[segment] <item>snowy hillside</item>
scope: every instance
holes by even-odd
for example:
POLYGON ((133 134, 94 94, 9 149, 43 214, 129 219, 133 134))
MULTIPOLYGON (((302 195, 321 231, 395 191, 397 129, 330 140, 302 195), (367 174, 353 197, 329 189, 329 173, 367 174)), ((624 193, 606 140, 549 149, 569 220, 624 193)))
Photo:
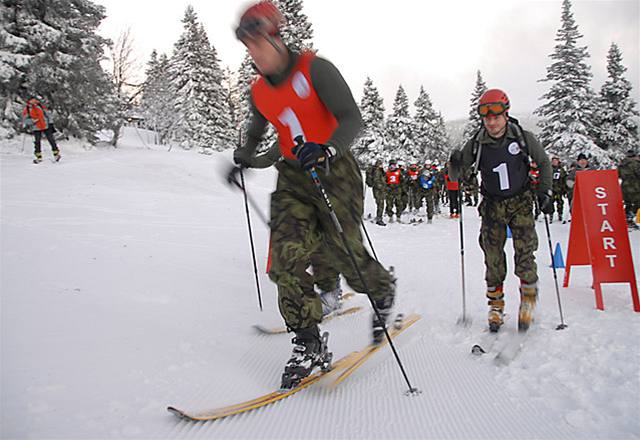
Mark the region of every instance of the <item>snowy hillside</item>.
MULTIPOLYGON (((399 279, 397 311, 421 313, 422 319, 395 340, 411 382, 423 392, 417 397, 405 397, 406 386, 388 347, 378 353, 337 389, 331 390, 322 382, 278 403, 256 411, 209 423, 187 423, 166 412, 167 404, 196 411, 238 403, 274 390, 291 349, 290 335, 265 336, 255 333, 252 324, 281 325, 274 287, 264 273, 269 231, 254 214, 253 223, 265 311, 258 310, 242 197, 221 179, 230 162, 230 151, 207 156, 192 152, 149 145, 151 137, 127 128, 120 149, 86 149, 78 143, 61 143, 62 162, 31 165, 31 138, 22 153, 22 139, 0 143, 1 205, 1 438, 347 438, 512 439, 516 438, 631 439, 640 434, 640 314, 633 312, 628 285, 607 285, 604 289, 605 311, 595 310, 590 268, 573 269, 571 287, 560 290, 567 329, 558 332, 559 314, 543 222, 539 222, 540 315, 520 355, 508 366, 495 366, 492 352, 478 358, 469 352, 487 325, 482 255, 476 240, 480 221, 474 208, 464 209, 467 276, 467 309, 474 322, 468 329, 455 325, 461 311, 459 229, 458 222, 438 215, 432 225, 393 224, 383 228, 365 222, 382 264, 395 266, 399 279)), ((323 325, 330 333, 329 346, 336 358, 361 348, 369 340, 369 310, 323 325)), ((274 170, 255 171, 246 177, 249 190, 266 214, 276 175, 274 170)), ((505 287, 508 314, 517 315, 517 281, 511 272, 505 287)), ((569 225, 551 224, 551 234, 566 254, 569 225)), ((640 274, 640 232, 630 234, 636 270, 640 274)), ((516 321, 513 317, 496 345, 504 344, 515 333, 516 321)), ((366 298, 359 296, 348 303, 368 307, 366 298)), ((365 212, 375 212, 369 192, 365 212)))

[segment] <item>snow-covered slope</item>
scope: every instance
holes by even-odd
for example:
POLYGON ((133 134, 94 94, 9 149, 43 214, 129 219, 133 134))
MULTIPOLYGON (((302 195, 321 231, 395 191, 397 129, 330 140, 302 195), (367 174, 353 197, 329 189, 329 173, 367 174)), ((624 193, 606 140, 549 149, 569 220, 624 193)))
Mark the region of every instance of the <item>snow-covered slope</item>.
MULTIPOLYGON (((570 288, 561 290, 567 330, 555 331, 559 317, 543 222, 538 224, 541 285, 540 317, 522 352, 508 367, 495 366, 490 355, 475 358, 469 351, 485 327, 486 301, 484 294, 482 255, 476 240, 480 221, 474 208, 465 208, 465 223, 468 314, 474 321, 468 329, 455 325, 461 311, 459 223, 439 216, 432 225, 390 225, 384 228, 365 222, 382 263, 395 266, 399 278, 398 311, 422 313, 423 319, 396 340, 411 382, 423 391, 418 397, 404 397, 406 386, 388 348, 380 352, 333 392, 321 383, 279 403, 257 411, 210 423, 186 423, 165 412, 168 404, 194 410, 210 409, 256 397, 277 387, 284 362, 290 354, 290 336, 261 336, 252 329, 252 324, 280 325, 275 289, 264 272, 268 231, 255 215, 253 221, 265 311, 258 310, 242 197, 223 182, 222 175, 230 163, 230 152, 207 156, 143 144, 135 131, 128 130, 119 149, 85 149, 80 145, 62 144, 63 161, 31 165, 28 153, 21 154, 21 139, 1 144, 1 438, 639 438, 640 402, 640 315, 633 312, 628 285, 611 285, 604 288, 605 312, 595 310, 589 268, 574 269, 570 288)), ((336 358, 360 347, 369 339, 369 311, 332 321, 325 326, 336 358)), ((275 180, 274 170, 251 172, 246 183, 265 213, 275 180)), ((507 313, 517 314, 517 279, 510 273, 506 286, 507 313)), ((569 225, 551 224, 552 235, 566 253, 569 225)), ((630 234, 638 274, 640 233, 630 234)), ((516 319, 509 320, 504 339, 514 332, 516 319)), ((367 299, 360 296, 350 302, 367 307, 367 299)), ((366 213, 374 210, 369 193, 366 213)))

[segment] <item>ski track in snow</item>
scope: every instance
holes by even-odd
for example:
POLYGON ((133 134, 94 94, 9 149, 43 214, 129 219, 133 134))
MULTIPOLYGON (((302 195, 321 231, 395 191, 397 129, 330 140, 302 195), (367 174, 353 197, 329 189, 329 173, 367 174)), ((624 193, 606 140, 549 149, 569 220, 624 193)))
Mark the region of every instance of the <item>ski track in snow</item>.
MULTIPOLYGON (((327 379, 282 401, 248 413, 206 423, 187 423, 166 412, 167 405, 200 412, 254 398, 278 388, 282 369, 291 352, 290 335, 260 336, 251 325, 281 325, 274 286, 263 272, 269 233, 254 214, 252 221, 265 311, 259 313, 241 194, 228 189, 221 176, 230 164, 230 152, 206 156, 178 150, 136 148, 139 142, 136 132, 126 129, 121 148, 87 151, 79 145, 62 143, 63 161, 32 165, 27 154, 19 154, 20 144, 0 142, 1 200, 1 405, 0 438, 295 438, 640 438, 640 346, 640 315, 633 312, 627 285, 606 285, 603 290, 606 311, 595 310, 589 268, 574 268, 570 288, 560 290, 567 330, 555 331, 559 318, 544 223, 538 221, 540 296, 537 320, 522 352, 506 367, 496 366, 492 358, 516 331, 518 306, 517 281, 512 273, 513 252, 507 244, 509 274, 505 286, 506 311, 512 316, 491 352, 479 357, 469 353, 487 325, 483 258, 477 242, 479 220, 475 208, 464 208, 468 329, 455 325, 461 311, 459 223, 438 215, 432 225, 392 224, 383 228, 364 221, 382 263, 395 266, 399 290, 396 311, 421 313, 422 319, 395 340, 412 384, 423 392, 418 396, 403 396, 407 387, 388 347, 380 351, 335 390, 327 388, 327 379)), ((369 339, 369 301, 361 294, 348 303, 366 310, 327 323, 334 360, 365 345, 369 339)), ((247 186, 265 214, 276 174, 272 170, 247 173, 247 186)), ((566 256, 569 225, 552 224, 553 245, 559 241, 566 256)), ((637 270, 640 257, 640 233, 630 236, 637 270)), ((365 215, 376 208, 368 190, 365 215)), ((558 269, 559 284, 565 272, 558 269)))

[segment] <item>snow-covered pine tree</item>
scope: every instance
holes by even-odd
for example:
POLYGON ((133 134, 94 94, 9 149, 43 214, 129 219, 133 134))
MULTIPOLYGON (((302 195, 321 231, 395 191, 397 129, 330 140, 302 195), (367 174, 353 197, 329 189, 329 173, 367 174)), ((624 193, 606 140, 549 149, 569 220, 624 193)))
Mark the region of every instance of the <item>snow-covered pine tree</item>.
POLYGON ((394 159, 399 159, 404 161, 413 159, 415 147, 413 140, 413 121, 409 113, 409 102, 404 88, 400 85, 397 91, 394 101, 392 114, 387 118, 385 135, 386 143, 385 149, 387 158, 394 159))
POLYGON ((97 34, 97 28, 105 17, 105 8, 88 0, 57 0, 53 2, 19 1, 4 2, 0 10, 0 45, 2 52, 0 59, 0 102, 5 123, 19 129, 24 100, 30 95, 40 95, 51 110, 57 128, 71 135, 85 138, 92 142, 96 141, 95 132, 111 125, 116 103, 113 87, 105 71, 100 66, 107 40, 97 34))
POLYGON ((439 161, 442 165, 448 160, 451 150, 451 142, 448 135, 444 118, 443 117, 440 112, 437 112, 435 120, 432 147, 430 154, 430 158, 439 161))
POLYGON ((232 146, 233 136, 226 93, 223 88, 223 75, 215 49, 211 45, 205 31, 192 6, 187 6, 183 20, 183 32, 174 47, 174 51, 170 61, 172 87, 175 95, 176 139, 184 148, 198 148, 201 153, 209 153, 213 150, 222 150, 232 146))
POLYGON ((479 101, 481 97, 487 89, 486 84, 482 77, 481 71, 479 69, 477 72, 476 82, 470 101, 469 118, 464 128, 463 137, 465 141, 473 136, 481 126, 482 122, 478 112, 479 101))
POLYGON ((637 149, 640 144, 637 119, 639 115, 636 104, 630 94, 633 85, 624 77, 624 73, 627 69, 622 63, 622 53, 616 44, 612 43, 608 52, 607 61, 608 80, 603 85, 600 91, 599 102, 597 114, 599 121, 599 138, 598 145, 609 152, 613 156, 619 158, 630 149, 637 149))
POLYGON ((611 163, 608 153, 596 145, 594 135, 596 130, 593 112, 595 95, 589 84, 592 76, 590 67, 585 61, 589 56, 586 46, 578 46, 578 40, 582 37, 572 13, 570 0, 563 0, 561 22, 561 26, 556 35, 557 44, 550 58, 555 61, 547 68, 547 75, 542 81, 552 82, 550 90, 541 98, 547 101, 533 112, 541 117, 537 125, 541 128, 539 137, 543 146, 548 151, 568 161, 575 160, 580 153, 585 153, 593 164, 603 166, 611 163))
POLYGON ((384 151, 384 105, 383 100, 373 82, 369 77, 366 78, 363 94, 360 104, 360 109, 363 122, 363 127, 357 139, 354 143, 352 149, 355 157, 361 166, 367 166, 373 164, 377 159, 385 160, 384 151))
POLYGON ((313 32, 311 23, 306 15, 303 11, 303 0, 277 0, 275 3, 285 18, 285 23, 280 32, 283 40, 289 49, 298 52, 305 50, 313 50, 313 32))
POLYGON ((157 52, 153 50, 146 72, 146 79, 143 85, 143 90, 141 98, 140 107, 146 123, 147 127, 155 132, 155 144, 167 144, 170 140, 172 131, 176 122, 174 111, 174 101, 168 57, 164 54, 157 56, 157 52))
POLYGON ((433 150, 435 146, 435 127, 437 120, 437 115, 433 107, 430 97, 421 85, 417 100, 414 103, 415 112, 413 120, 414 132, 413 131, 414 148, 411 157, 411 162, 422 163, 427 159, 431 159, 433 154, 433 150))
POLYGON ((232 71, 228 66, 224 70, 224 88, 227 94, 227 99, 229 107, 230 122, 232 129, 232 134, 234 142, 237 142, 238 136, 239 113, 240 98, 240 92, 238 89, 238 82, 236 76, 236 72, 232 71))
POLYGON ((238 71, 236 89, 239 96, 237 113, 238 117, 238 124, 237 129, 244 133, 248 126, 250 115, 250 87, 252 82, 256 77, 256 73, 252 64, 252 60, 247 51, 238 71))

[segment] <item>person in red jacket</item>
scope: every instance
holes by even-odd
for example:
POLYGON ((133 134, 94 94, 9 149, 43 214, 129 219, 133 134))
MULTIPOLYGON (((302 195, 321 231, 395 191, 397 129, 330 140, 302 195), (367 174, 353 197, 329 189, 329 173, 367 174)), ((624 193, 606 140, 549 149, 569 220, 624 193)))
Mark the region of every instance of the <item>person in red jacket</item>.
POLYGON ((33 97, 28 99, 22 115, 23 119, 23 127, 26 131, 34 133, 34 163, 42 162, 41 143, 43 133, 51 146, 54 157, 56 161, 60 160, 60 152, 53 135, 55 129, 51 121, 46 108, 37 98, 33 97))
MULTIPOLYGON (((449 199, 450 218, 459 218, 460 209, 459 204, 459 184, 457 180, 455 181, 450 180, 448 170, 445 174, 446 187, 447 187, 449 199)), ((447 164, 447 170, 449 165, 447 164)))

